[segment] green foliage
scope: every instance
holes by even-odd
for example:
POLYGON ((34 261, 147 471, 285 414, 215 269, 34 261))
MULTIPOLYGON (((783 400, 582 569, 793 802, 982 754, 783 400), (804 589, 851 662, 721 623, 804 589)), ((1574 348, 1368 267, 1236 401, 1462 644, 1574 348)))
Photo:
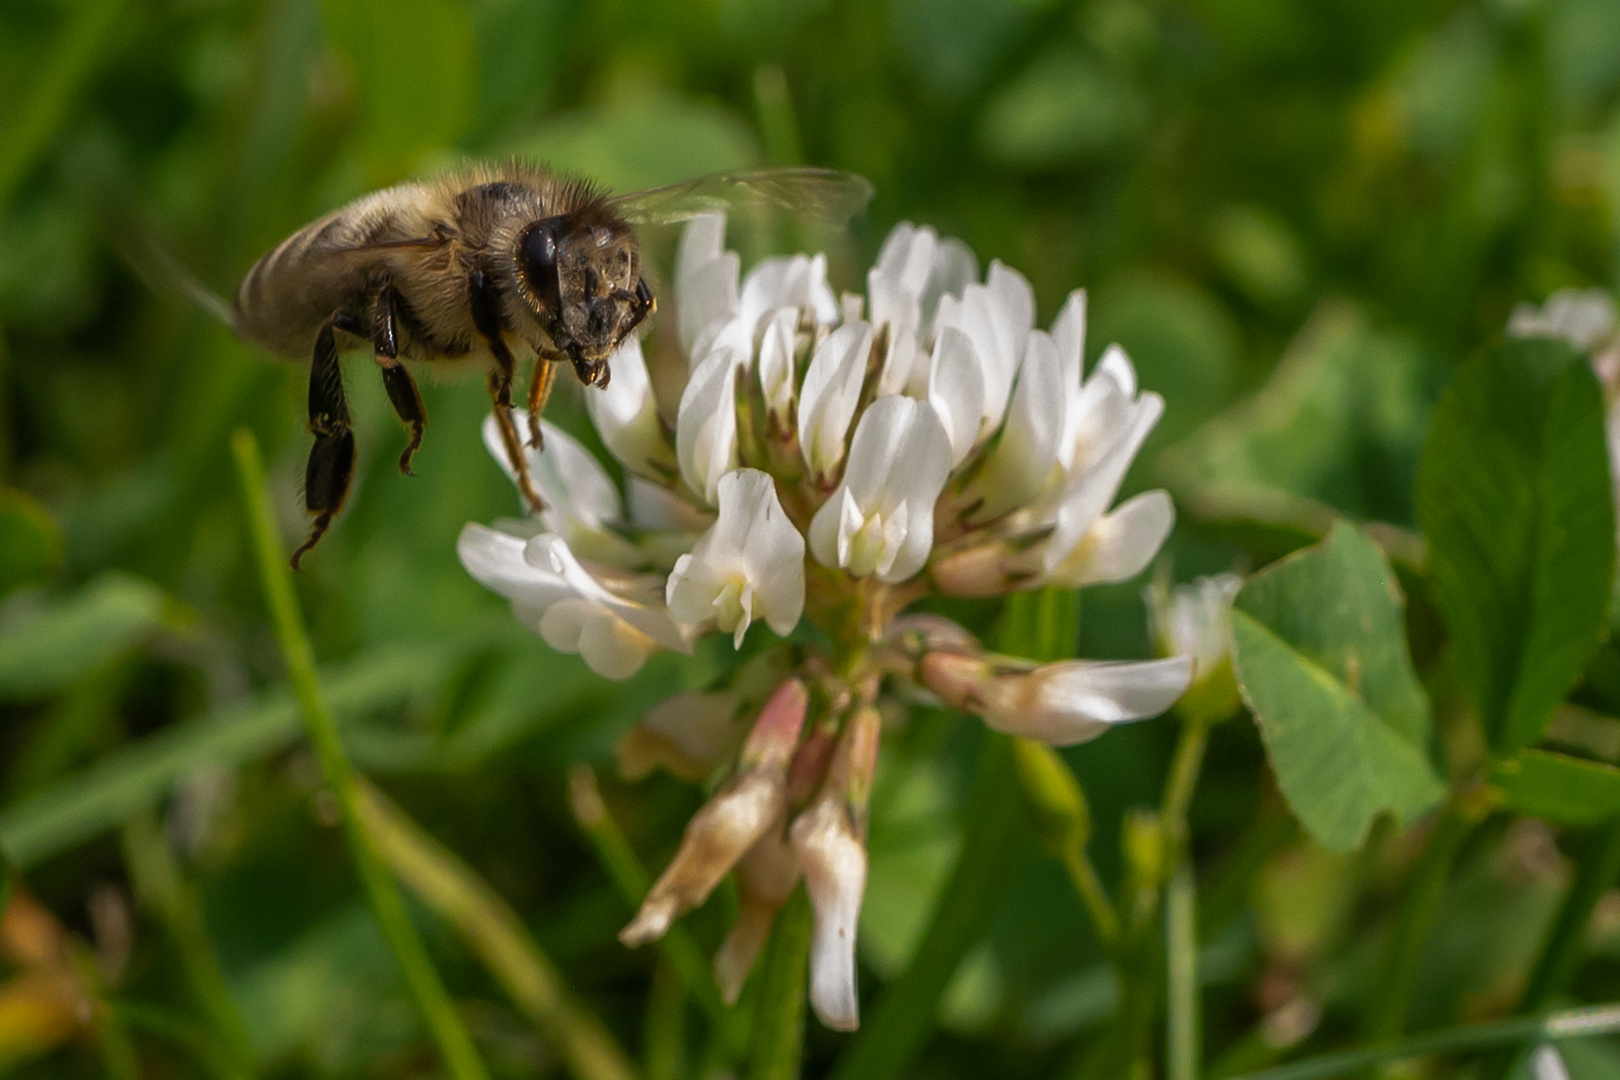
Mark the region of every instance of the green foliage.
POLYGON ((142 641, 162 626, 175 624, 177 616, 163 591, 150 583, 124 574, 107 573, 81 591, 64 597, 29 597, 12 603, 0 625, 0 699, 33 699, 65 687, 142 641))
POLYGON ((1491 771, 1492 782, 1501 792, 1504 804, 1514 812, 1543 819, 1560 825, 1589 826, 1620 816, 1620 768, 1602 763, 1541 750, 1521 750, 1512 757, 1498 762, 1491 771))
MULTIPOLYGON (((1167 407, 1124 491, 1169 486, 1178 510, 1164 574, 1254 573, 1235 627, 1239 671, 1259 728, 1236 716, 1191 750, 1183 714, 1121 727, 1072 752, 1013 746, 958 716, 919 707, 884 729, 860 937, 861 1033, 805 1028, 804 1075, 1040 1078, 1186 1074, 1189 1029, 1165 1036, 1173 945, 1178 1021, 1201 1012, 1204 1074, 1338 1075, 1429 1052, 1424 1076, 1505 1075, 1513 1050, 1552 1033, 1576 1075, 1598 1075, 1613 1046, 1564 1034, 1614 1029, 1610 1012, 1549 1027, 1524 1008, 1620 1000, 1620 945, 1605 902, 1620 863, 1613 775, 1620 762, 1620 666, 1601 636, 1613 557, 1600 395, 1580 358, 1546 342, 1497 347, 1512 306, 1566 287, 1620 287, 1620 25, 1610 0, 1295 3, 1288 0, 791 0, 614 4, 567 0, 285 0, 245 4, 22 0, 0 6, 0 846, 15 864, 3 879, 82 967, 36 979, 0 941, 0 1068, 31 1077, 237 1075, 229 1015, 249 1029, 254 1075, 346 1078, 433 1069, 433 1047, 333 830, 253 575, 226 442, 241 425, 257 431, 283 540, 300 534, 305 369, 241 344, 178 296, 150 290, 117 252, 132 228, 150 233, 215 292, 228 296, 254 257, 348 198, 470 158, 532 155, 625 192, 717 170, 802 162, 860 171, 878 190, 869 219, 824 236, 834 289, 856 290, 891 224, 925 222, 1030 276, 1044 327, 1072 288, 1089 289, 1088 363, 1116 340, 1167 407), (175 902, 153 903, 139 854, 170 848, 175 902), (1415 1036, 1368 1046, 1367 1002, 1383 1002, 1415 1036), (25 989, 95 976, 65 1013, 25 989), (1191 859, 1171 890, 1163 879, 1183 844, 1191 859)), ((745 1061, 760 975, 728 1010, 707 969, 737 907, 728 885, 655 950, 625 951, 613 939, 703 794, 664 775, 629 784, 612 777, 612 745, 629 723, 675 689, 706 689, 745 662, 721 641, 612 685, 527 632, 454 559, 460 527, 519 512, 509 483, 479 442, 489 399, 476 372, 422 380, 430 424, 412 479, 396 475, 401 433, 368 355, 345 361, 361 467, 346 510, 295 583, 326 697, 352 760, 514 918, 582 1012, 652 1080, 707 1076, 745 1061), (598 825, 583 827, 566 794, 575 761, 601 776, 598 825)), ((948 606, 943 613, 1021 656, 1139 658, 1152 654, 1138 582, 948 606)), ((562 1061, 545 1020, 432 900, 413 920, 494 1076, 544 1076, 562 1061)), ((648 229, 651 352, 674 325, 669 229, 648 229)), ((564 385, 548 415, 590 442, 581 393, 564 385)), ((786 248, 780 235, 748 238, 743 259, 786 248)))
POLYGON ((1557 705, 1583 670, 1605 625, 1615 562, 1614 515, 1605 449, 1602 396, 1588 363, 1566 346, 1547 339, 1508 344, 1465 365, 1437 408, 1418 484, 1419 516, 1430 543, 1430 579, 1455 646, 1459 669, 1480 711, 1493 748, 1507 754, 1538 740, 1557 705))
POLYGON ((1441 800, 1444 788, 1427 758, 1430 719, 1428 701, 1414 675, 1401 626, 1401 601, 1393 573, 1376 547, 1352 526, 1341 524, 1318 546, 1288 558, 1251 579, 1236 600, 1233 615, 1234 666, 1245 697, 1260 724, 1278 782, 1291 807, 1317 840, 1334 851, 1359 846, 1376 816, 1387 810, 1406 823, 1441 800))

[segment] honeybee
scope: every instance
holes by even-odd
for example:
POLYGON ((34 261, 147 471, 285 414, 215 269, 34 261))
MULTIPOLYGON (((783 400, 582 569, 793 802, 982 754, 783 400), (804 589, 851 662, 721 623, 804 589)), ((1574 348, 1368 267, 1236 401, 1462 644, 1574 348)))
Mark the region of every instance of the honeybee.
POLYGON ((537 513, 542 508, 510 410, 516 362, 514 350, 533 352, 534 364, 528 387, 529 442, 540 447, 539 416, 553 385, 556 365, 567 360, 584 386, 607 387, 610 355, 657 307, 644 273, 635 225, 682 221, 705 211, 752 203, 773 204, 829 220, 848 220, 870 200, 871 186, 858 176, 826 169, 794 168, 719 175, 629 195, 611 196, 589 181, 565 178, 535 164, 470 165, 435 181, 406 183, 364 196, 294 233, 253 265, 235 293, 231 321, 239 335, 287 356, 312 355, 307 415, 314 441, 306 467, 303 503, 312 520, 309 536, 291 557, 294 569, 327 530, 349 492, 357 459, 338 356, 345 336, 370 344, 390 402, 410 435, 398 466, 408 476, 428 417, 406 361, 489 360, 488 386, 505 449, 525 500, 537 513))

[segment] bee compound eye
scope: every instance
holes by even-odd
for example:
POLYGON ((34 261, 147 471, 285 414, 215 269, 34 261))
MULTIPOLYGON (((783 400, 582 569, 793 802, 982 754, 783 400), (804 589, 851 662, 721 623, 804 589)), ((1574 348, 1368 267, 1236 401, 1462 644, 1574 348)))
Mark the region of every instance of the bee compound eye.
POLYGON ((532 225, 522 234, 519 244, 519 261, 520 269, 531 291, 555 318, 561 316, 561 290, 558 263, 558 245, 555 219, 546 219, 532 225))

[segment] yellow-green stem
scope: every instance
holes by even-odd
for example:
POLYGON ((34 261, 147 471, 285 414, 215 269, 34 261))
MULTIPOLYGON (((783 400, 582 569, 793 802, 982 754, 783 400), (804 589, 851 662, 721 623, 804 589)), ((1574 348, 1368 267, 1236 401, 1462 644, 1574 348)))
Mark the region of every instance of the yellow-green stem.
POLYGON ((284 548, 275 526, 257 443, 251 432, 241 428, 232 438, 233 451, 246 505, 249 528, 277 638, 326 781, 335 798, 355 864, 377 924, 395 956, 408 987, 455 1080, 486 1080, 487 1073, 408 913, 397 884, 384 865, 362 823, 355 773, 340 738, 336 721, 321 694, 316 677, 313 651, 295 598, 284 548))

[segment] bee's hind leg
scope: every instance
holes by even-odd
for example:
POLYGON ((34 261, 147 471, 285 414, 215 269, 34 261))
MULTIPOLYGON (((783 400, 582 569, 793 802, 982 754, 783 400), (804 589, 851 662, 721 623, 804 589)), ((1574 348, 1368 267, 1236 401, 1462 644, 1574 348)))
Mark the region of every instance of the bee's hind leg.
POLYGON ((302 557, 320 540, 345 501, 352 483, 355 463, 355 447, 334 334, 334 327, 339 315, 323 325, 317 337, 312 361, 308 397, 309 428, 316 438, 307 461, 304 491, 305 508, 312 517, 310 536, 291 556, 291 568, 299 570, 302 557))
POLYGON ((427 417, 419 391, 409 372, 398 358, 399 344, 395 311, 398 299, 396 291, 391 284, 383 286, 375 302, 369 336, 373 340, 374 358, 380 369, 389 399, 398 417, 410 430, 409 442, 398 461, 401 474, 412 475, 411 462, 414 454, 420 446, 427 417))
POLYGON ((493 285, 484 271, 478 270, 469 276, 469 295, 471 312, 476 328, 490 350, 495 362, 487 381, 503 445, 520 491, 533 512, 539 513, 545 509, 545 503, 534 486, 523 445, 512 418, 511 390, 514 377, 515 360, 504 339, 498 313, 498 304, 493 285))

